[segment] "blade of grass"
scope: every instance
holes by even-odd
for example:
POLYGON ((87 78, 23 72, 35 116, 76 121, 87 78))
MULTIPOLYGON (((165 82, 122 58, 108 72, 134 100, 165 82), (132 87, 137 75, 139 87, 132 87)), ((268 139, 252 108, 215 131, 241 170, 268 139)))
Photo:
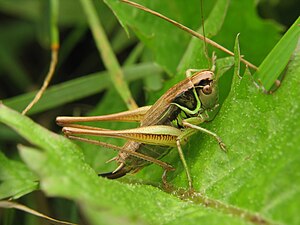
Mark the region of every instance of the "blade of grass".
MULTIPOLYGON (((124 66, 127 67, 135 63, 141 55, 144 48, 144 44, 143 44, 140 42, 133 50, 127 58, 125 62, 124 61, 124 66)), ((149 77, 151 77, 150 75, 149 77)))
MULTIPOLYGON (((2 71, 3 69, 3 73, 1 70, 2 75, 0 75, 0 77, 6 74, 10 75, 5 78, 6 79, 7 79, 11 85, 20 90, 25 91, 26 89, 30 84, 30 80, 27 75, 26 77, 26 72, 23 66, 19 64, 17 59, 16 58, 9 49, 7 49, 5 45, 10 44, 6 42, 5 43, 5 44, 0 45, 0 59, 1 57, 0 66, 2 71)), ((1 32, 6 32, 2 30, 1 32)))
POLYGON ((12 208, 20 210, 31 214, 37 216, 55 223, 58 224, 76 225, 76 224, 69 222, 64 221, 55 219, 48 216, 44 214, 30 208, 26 206, 15 202, 9 201, 0 201, 0 207, 5 208, 12 208))
POLYGON ((296 47, 300 40, 299 38, 300 36, 300 16, 278 43, 272 50, 259 67, 258 71, 253 75, 254 79, 258 80, 258 82, 262 84, 264 89, 268 91, 270 90, 275 82, 286 67, 289 61, 291 60, 292 54, 295 50, 296 47))
POLYGON ((49 6, 50 12, 50 28, 51 48, 51 60, 49 70, 44 81, 42 86, 35 96, 34 98, 26 107, 22 112, 23 116, 24 115, 39 101, 46 90, 54 74, 58 59, 59 41, 59 33, 57 24, 58 12, 58 0, 50 0, 50 8, 49 6))
POLYGON ((0 39, 0 77, 4 77, 5 81, 18 90, 22 92, 26 91, 26 88, 29 87, 32 81, 31 80, 27 70, 20 62, 20 57, 19 52, 21 47, 34 37, 34 30, 30 24, 23 22, 17 21, 13 23, 6 23, 0 25, 1 34, 0 39), (22 39, 16 38, 22 36, 22 39))
POLYGON ((137 108, 137 105, 134 100, 129 89, 127 84, 124 80, 124 76, 119 64, 114 54, 107 38, 104 30, 101 24, 100 18, 97 15, 97 13, 93 5, 92 1, 88 0, 81 0, 81 3, 87 16, 88 22, 92 31, 96 44, 104 63, 110 74, 110 76, 116 89, 120 95, 123 99, 128 108, 131 109, 137 108))
MULTIPOLYGON (((44 98, 43 98, 27 113, 30 115, 44 111, 67 103, 92 95, 100 92, 110 87, 111 83, 110 79, 108 76, 108 72, 101 72, 97 73, 88 75, 50 87, 44 94, 44 98), (60 96, 64 96, 63 98, 60 96)), ((156 74, 161 73, 162 69, 155 65, 151 63, 142 64, 131 66, 124 68, 125 79, 128 81, 132 81, 156 74)), ((20 111, 26 106, 26 102, 33 98, 36 92, 31 92, 18 96, 8 99, 3 100, 4 104, 18 111, 20 111)))
POLYGON ((133 35, 128 38, 127 34, 121 26, 116 32, 116 34, 112 37, 111 41, 111 45, 113 52, 115 52, 117 54, 124 50, 124 49, 128 48, 136 42, 137 42, 137 38, 134 36, 133 35))
POLYGON ((59 57, 59 61, 56 67, 57 69, 58 70, 63 64, 66 60, 71 54, 72 51, 78 43, 82 40, 84 35, 86 34, 87 28, 87 27, 81 24, 78 24, 78 25, 74 27, 72 31, 65 37, 63 43, 61 44, 59 57))

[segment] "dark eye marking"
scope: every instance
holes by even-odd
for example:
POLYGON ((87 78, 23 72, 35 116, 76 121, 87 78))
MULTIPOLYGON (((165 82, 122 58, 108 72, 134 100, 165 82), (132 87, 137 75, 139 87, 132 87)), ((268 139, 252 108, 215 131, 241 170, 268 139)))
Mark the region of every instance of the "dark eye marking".
POLYGON ((204 86, 202 90, 204 94, 208 95, 212 93, 212 87, 209 85, 205 85, 207 86, 204 86))

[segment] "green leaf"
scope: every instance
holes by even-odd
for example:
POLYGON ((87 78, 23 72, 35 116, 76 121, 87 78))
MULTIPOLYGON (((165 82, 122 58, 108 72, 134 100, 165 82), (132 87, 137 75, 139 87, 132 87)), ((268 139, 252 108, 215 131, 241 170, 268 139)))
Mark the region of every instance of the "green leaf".
MULTIPOLYGON (((169 74, 175 74, 177 67, 191 37, 172 25, 153 16, 118 1, 112 0, 107 0, 106 3, 111 7, 123 26, 126 28, 130 27, 138 36, 154 53, 156 59, 169 74), (177 51, 173 51, 175 47, 177 51)), ((139 1, 140 3, 169 17, 176 20, 180 19, 181 22, 192 29, 199 29, 201 21, 198 16, 197 18, 190 15, 200 15, 200 7, 195 7, 197 0, 189 1, 189 5, 184 2, 179 0, 170 2, 166 1, 139 1), (186 10, 180 10, 184 8, 186 10)))
POLYGON ((9 159, 0 151, 0 182, 1 180, 0 187, 0 199, 11 197, 16 199, 23 195, 31 192, 37 188, 37 181, 36 183, 37 178, 23 163, 15 161, 9 159))
MULTIPOLYGON (((100 172, 109 168, 101 165, 99 158, 104 162, 107 156, 104 149, 83 144, 84 152, 69 140, 50 132, 23 116, 3 106, 0 107, 0 121, 12 127, 35 146, 33 147, 20 146, 20 153, 27 166, 39 176, 41 190, 50 196, 72 199, 82 210, 86 219, 92 224, 214 224, 300 224, 298 213, 300 199, 299 146, 300 125, 299 120, 299 77, 300 59, 298 48, 287 68, 286 76, 277 92, 272 95, 265 95, 256 88, 248 72, 241 81, 235 83, 215 120, 202 126, 220 135, 227 146, 228 153, 222 152, 213 138, 201 133, 195 134, 183 149, 193 178, 196 191, 201 193, 188 201, 184 201, 155 187, 145 184, 161 184, 162 169, 154 165, 149 166, 136 175, 128 175, 123 179, 113 181, 99 178, 91 167, 100 172)), ((255 13, 253 1, 236 1, 232 0, 221 31, 216 39, 225 44, 228 48, 233 47, 236 33, 241 33, 240 39, 241 53, 247 59, 253 59, 259 64, 272 48, 279 38, 278 26, 259 19, 255 13)), ((145 15, 126 6, 129 14, 127 20, 136 20, 148 33, 138 32, 140 37, 158 54, 156 57, 170 73, 175 71, 188 45, 189 37, 182 34, 172 33, 178 28, 166 28, 163 22, 151 15, 145 15), (162 28, 157 32, 151 29, 152 25, 162 28), (168 44, 177 39, 176 45, 168 44), (156 36, 160 37, 155 41, 151 40, 156 36), (140 20, 139 14, 146 21, 140 20), (152 42, 157 42, 157 46, 152 42)), ((171 9, 167 7, 175 2, 147 1, 154 8, 196 29, 200 26, 199 8, 181 1, 171 9), (184 11, 184 17, 178 12, 184 11)), ((187 187, 186 177, 175 148, 164 160, 175 167, 176 171, 168 174, 168 181, 176 187, 187 187)), ((120 103, 113 92, 109 92, 99 110, 101 114, 122 110, 125 106, 120 103)), ((113 125, 109 123, 104 126, 122 129, 124 125, 113 125)), ((197 61, 197 51, 190 58, 197 61)), ((169 88, 171 83, 164 83, 165 89, 169 88)), ((134 30, 139 27, 130 25, 134 30)), ((205 1, 212 5, 214 1, 205 1)), ((161 95, 164 89, 156 94, 161 95)), ((217 52, 219 59, 222 54, 217 52)), ((221 84, 221 88, 227 85, 221 84)))
POLYGON ((254 78, 259 80, 263 86, 266 90, 270 90, 274 83, 274 81, 280 77, 290 60, 292 60, 293 55, 291 54, 295 51, 295 47, 300 48, 300 30, 299 26, 300 20, 300 16, 294 23, 284 36, 272 50, 259 67, 258 71, 254 74, 254 78))
POLYGON ((234 218, 217 210, 212 211, 201 205, 197 205, 182 201, 154 187, 146 185, 139 185, 127 184, 100 178, 95 173, 84 161, 80 149, 69 140, 50 132, 36 124, 28 118, 2 105, 0 107, 0 121, 12 127, 19 133, 29 141, 43 150, 42 151, 35 148, 22 146, 20 148, 21 156, 31 169, 35 171, 40 177, 41 189, 51 196, 65 197, 77 201, 89 217, 93 224, 101 224, 106 217, 100 212, 99 214, 99 209, 106 208, 106 216, 125 218, 130 222, 145 221, 156 224, 179 224, 182 220, 186 220, 188 224, 194 224, 195 218, 203 218, 203 221, 211 220, 211 224, 217 224, 220 219, 236 224, 247 224, 240 218, 234 218))
MULTIPOLYGON (((197 200, 203 202, 202 198, 195 197, 191 202, 185 202, 150 186, 129 184, 98 178, 92 169, 85 163, 80 150, 68 140, 52 133, 34 123, 29 119, 3 106, 0 107, 0 120, 13 128, 43 151, 26 147, 21 147, 21 155, 30 168, 38 174, 41 180, 41 188, 50 195, 70 198, 78 202, 94 224, 98 224, 106 217, 96 211, 99 207, 109 209, 107 215, 114 217, 124 217, 131 222, 144 221, 154 224, 179 224, 183 221, 187 224, 204 223, 219 224, 221 220, 223 224, 247 224, 247 221, 256 219, 272 221, 276 223, 295 224, 299 223, 300 219, 294 212, 298 210, 300 199, 299 192, 300 174, 292 171, 298 171, 300 160, 298 152, 300 128, 298 104, 300 95, 297 81, 300 70, 300 57, 299 51, 294 53, 295 59, 290 63, 286 77, 280 89, 274 95, 266 95, 259 92, 249 76, 245 76, 239 85, 234 87, 216 119, 205 127, 219 134, 227 145, 228 151, 227 155, 220 150, 215 140, 200 133, 195 135, 185 149, 186 158, 190 166, 196 190, 200 192, 209 199, 205 201, 209 208, 197 204, 197 200), (249 212, 253 212, 250 217, 242 217, 243 212, 246 216, 249 212), (285 101, 291 98, 295 101, 285 101)), ((165 159, 178 169, 169 178, 175 186, 186 186, 186 178, 175 150, 165 159)), ((140 176, 149 181, 160 180, 161 171, 153 165, 143 170, 140 176)))
MULTIPOLYGON (((236 0, 231 0, 229 5, 228 12, 223 24, 222 28, 214 39, 218 43, 227 48, 232 50, 234 45, 236 35, 239 33, 240 34, 239 38, 241 53, 244 57, 243 58, 249 61, 258 67, 260 64, 279 40, 281 37, 281 33, 284 28, 274 21, 270 20, 264 20, 259 16, 257 8, 257 1, 251 0, 246 0, 242 1, 236 0)), ((224 57, 224 52, 216 51, 218 57, 224 57)))

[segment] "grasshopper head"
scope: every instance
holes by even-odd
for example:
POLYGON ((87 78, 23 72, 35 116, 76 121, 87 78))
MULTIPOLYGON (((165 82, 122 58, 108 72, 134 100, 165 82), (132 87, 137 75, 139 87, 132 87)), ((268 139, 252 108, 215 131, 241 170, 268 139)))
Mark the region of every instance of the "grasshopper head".
POLYGON ((210 71, 203 71, 195 75, 198 77, 194 77, 197 79, 193 80, 196 82, 193 82, 197 91, 198 96, 201 103, 202 108, 207 109, 211 109, 215 108, 218 103, 218 91, 217 82, 215 78, 214 73, 210 71))

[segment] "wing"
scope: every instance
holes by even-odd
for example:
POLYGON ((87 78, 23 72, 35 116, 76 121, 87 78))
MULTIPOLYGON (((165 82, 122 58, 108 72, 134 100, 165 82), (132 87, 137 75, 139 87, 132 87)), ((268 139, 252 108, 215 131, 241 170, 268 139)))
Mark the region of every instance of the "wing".
POLYGON ((182 81, 177 84, 173 86, 163 95, 159 98, 151 108, 147 111, 145 115, 141 121, 141 126, 146 126, 160 124, 165 124, 162 122, 165 118, 163 117, 166 116, 167 117, 177 109, 177 107, 172 107, 175 105, 171 105, 175 98, 185 92, 190 90, 195 86, 199 84, 201 80, 204 80, 212 77, 213 73, 212 72, 208 70, 203 70, 205 71, 200 71, 195 73, 192 77, 188 77, 182 81))

